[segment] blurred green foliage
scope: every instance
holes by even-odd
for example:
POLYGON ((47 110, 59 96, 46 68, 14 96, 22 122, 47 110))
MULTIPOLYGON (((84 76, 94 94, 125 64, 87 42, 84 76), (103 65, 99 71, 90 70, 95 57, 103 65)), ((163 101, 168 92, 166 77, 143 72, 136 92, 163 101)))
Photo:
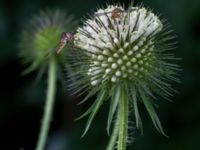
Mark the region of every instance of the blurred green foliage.
MULTIPOLYGON (((104 5, 108 1, 98 0, 77 0, 71 1, 67 0, 63 1, 43 0, 45 1, 35 0, 0 0, 0 50, 0 85, 1 89, 0 96, 0 149, 4 150, 17 150, 22 147, 26 150, 30 150, 34 149, 39 129, 40 121, 43 110, 44 99, 46 91, 46 77, 39 83, 35 84, 34 80, 36 72, 24 77, 20 75, 24 68, 19 62, 18 54, 19 50, 18 46, 20 34, 24 26, 33 15, 44 9, 49 8, 54 9, 59 8, 75 15, 78 20, 85 14, 89 13, 99 5, 104 5)), ((138 4, 142 3, 160 14, 163 18, 167 18, 172 25, 177 35, 178 47, 174 52, 176 56, 183 59, 179 62, 183 70, 180 75, 182 83, 173 86, 180 92, 172 97, 173 103, 162 100, 158 101, 159 108, 157 111, 165 129, 170 138, 168 139, 157 133, 152 124, 150 119, 142 105, 140 106, 143 111, 142 116, 144 123, 144 135, 140 135, 136 129, 135 132, 136 140, 128 149, 141 150, 195 150, 199 149, 200 145, 199 141, 200 137, 200 47, 200 0, 170 0, 166 1, 160 0, 145 0, 141 1, 137 0, 136 3, 138 4)), ((91 129, 83 139, 79 139, 82 133, 87 119, 76 122, 73 119, 83 112, 91 103, 91 101, 81 106, 76 105, 81 98, 71 96, 65 85, 63 90, 63 83, 58 82, 58 90, 55 111, 47 147, 48 150, 100 150, 104 149, 108 139, 105 131, 108 106, 105 106, 97 116, 93 124, 91 129)), ((63 67, 63 78, 66 73, 63 67)), ((114 2, 124 2, 122 0, 114 2)), ((129 1, 124 1, 127 5, 129 1)))

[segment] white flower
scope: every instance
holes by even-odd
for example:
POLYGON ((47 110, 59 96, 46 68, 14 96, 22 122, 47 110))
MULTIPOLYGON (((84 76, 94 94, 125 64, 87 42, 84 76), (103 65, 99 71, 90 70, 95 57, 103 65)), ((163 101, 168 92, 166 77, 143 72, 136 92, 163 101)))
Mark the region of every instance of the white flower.
POLYGON ((126 11, 122 7, 114 6, 109 6, 105 9, 99 9, 91 19, 86 20, 83 27, 79 28, 78 32, 75 36, 75 45, 80 48, 84 50, 91 59, 91 64, 88 73, 91 79, 91 84, 96 85, 102 82, 108 81, 115 82, 119 81, 119 79, 130 79, 134 76, 138 76, 143 77, 141 71, 145 70, 147 73, 151 68, 142 64, 150 64, 153 54, 151 51, 154 51, 154 37, 157 33, 161 31, 163 27, 162 22, 151 12, 146 10, 145 8, 133 7, 126 11), (113 19, 111 12, 116 9, 120 9, 122 12, 120 17, 113 19))

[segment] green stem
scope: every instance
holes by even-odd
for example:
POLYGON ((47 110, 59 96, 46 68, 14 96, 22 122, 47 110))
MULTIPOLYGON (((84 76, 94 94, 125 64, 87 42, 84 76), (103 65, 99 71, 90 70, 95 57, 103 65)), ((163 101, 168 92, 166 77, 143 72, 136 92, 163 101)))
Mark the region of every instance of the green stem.
POLYGON ((118 119, 117 119, 114 125, 111 137, 110 136, 110 140, 106 150, 113 150, 116 144, 117 136, 118 138, 119 124, 118 119))
POLYGON ((52 115, 55 98, 56 86, 56 70, 57 72, 56 65, 56 61, 54 57, 52 57, 49 62, 48 79, 48 87, 47 91, 46 102, 44 111, 44 115, 43 115, 41 127, 38 140, 37 143, 36 150, 44 150, 50 125, 50 123, 52 115))
POLYGON ((120 91, 119 108, 118 106, 119 114, 118 112, 119 126, 118 141, 118 145, 117 150, 126 150, 126 147, 128 135, 128 97, 127 88, 124 86, 122 86, 120 91))

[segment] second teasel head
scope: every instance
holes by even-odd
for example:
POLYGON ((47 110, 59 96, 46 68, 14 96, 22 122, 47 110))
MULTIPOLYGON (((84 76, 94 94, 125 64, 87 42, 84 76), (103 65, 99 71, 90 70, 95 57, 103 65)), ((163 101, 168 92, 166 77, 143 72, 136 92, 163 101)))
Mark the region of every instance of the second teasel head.
POLYGON ((48 60, 50 56, 55 56, 58 62, 63 62, 66 52, 64 49, 62 53, 58 54, 60 55, 56 54, 56 50, 59 46, 61 40, 61 36, 63 32, 72 32, 76 29, 77 23, 77 22, 73 16, 68 14, 63 11, 56 9, 58 10, 48 10, 42 11, 36 15, 29 19, 28 23, 24 25, 24 28, 21 35, 21 38, 19 46, 20 50, 20 56, 22 59, 22 63, 29 66, 25 69, 24 74, 28 73, 37 69, 44 65, 48 60))

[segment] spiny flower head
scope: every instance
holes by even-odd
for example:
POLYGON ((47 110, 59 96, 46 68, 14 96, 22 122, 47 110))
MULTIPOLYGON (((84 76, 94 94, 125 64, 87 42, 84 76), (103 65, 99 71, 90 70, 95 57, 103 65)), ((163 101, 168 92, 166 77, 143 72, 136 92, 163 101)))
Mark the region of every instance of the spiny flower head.
MULTIPOLYGON (((21 35, 21 40, 19 45, 20 49, 20 55, 22 58, 22 62, 26 64, 31 64, 25 71, 24 73, 28 73, 42 66, 48 59, 52 54, 56 54, 55 51, 59 44, 61 37, 62 32, 71 32, 75 29, 76 23, 77 23, 72 15, 67 15, 66 13, 59 10, 52 11, 50 10, 45 10, 47 11, 42 11, 37 15, 30 19, 29 23, 26 26, 21 35)), ((64 50, 62 54, 56 55, 58 61, 63 61, 65 53, 65 51, 64 50)))
POLYGON ((105 99, 111 98, 107 129, 109 129, 115 113, 120 104, 119 98, 121 93, 123 98, 128 98, 130 102, 134 108, 136 122, 137 128, 142 128, 142 124, 139 113, 137 102, 142 100, 155 126, 158 131, 164 133, 157 115, 154 109, 152 100, 158 95, 167 98, 172 95, 173 90, 168 81, 179 81, 175 78, 178 67, 177 65, 166 62, 176 59, 167 52, 175 47, 171 40, 175 37, 170 36, 172 30, 170 30, 168 25, 152 12, 142 7, 135 7, 131 6, 127 11, 123 7, 115 5, 117 6, 109 6, 105 9, 100 9, 96 11, 97 12, 84 22, 82 27, 78 28, 77 33, 75 36, 74 45, 82 50, 73 51, 75 54, 71 63, 73 70, 71 76, 78 78, 72 86, 78 87, 78 91, 90 91, 86 97, 82 102, 86 101, 90 97, 96 93, 98 93, 98 97, 94 104, 80 118, 92 113, 88 121, 85 132, 87 131, 91 123, 91 121, 105 99), (118 14, 113 14, 113 12, 119 10, 118 14), (126 90, 123 92, 118 91, 126 90))
POLYGON ((161 31, 163 27, 163 25, 159 19, 152 12, 148 11, 144 8, 134 7, 130 8, 129 12, 124 12, 125 10, 123 8, 119 8, 115 6, 111 6, 104 10, 98 10, 95 17, 86 21, 84 28, 79 28, 76 37, 76 45, 81 48, 85 50, 91 60, 90 66, 87 72, 91 79, 91 85, 95 86, 104 82, 110 82, 115 83, 122 80, 134 80, 138 78, 142 78, 152 71, 152 67, 154 66, 155 52, 155 35, 161 31), (120 17, 115 19, 111 19, 112 14, 102 15, 97 15, 103 13, 110 12, 115 9, 119 9, 123 12, 120 17))

